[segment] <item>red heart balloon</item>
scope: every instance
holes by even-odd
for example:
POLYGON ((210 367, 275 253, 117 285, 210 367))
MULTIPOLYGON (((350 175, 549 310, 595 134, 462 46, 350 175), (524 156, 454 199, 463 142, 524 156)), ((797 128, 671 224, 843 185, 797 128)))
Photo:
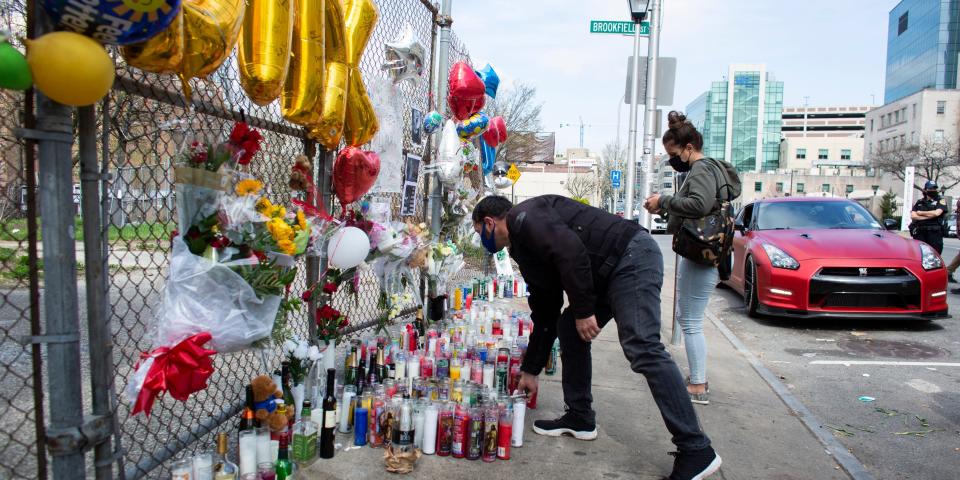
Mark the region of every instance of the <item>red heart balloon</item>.
POLYGON ((375 182, 380 170, 380 160, 377 154, 371 151, 364 151, 352 146, 342 149, 337 157, 333 171, 334 190, 341 203, 345 206, 358 200, 369 191, 375 182))
POLYGON ((451 67, 448 79, 448 95, 447 100, 451 111, 457 120, 465 120, 481 110, 485 103, 485 86, 483 82, 473 69, 466 62, 458 62, 451 67))
POLYGON ((500 116, 490 118, 487 131, 483 135, 485 142, 492 147, 496 147, 501 143, 507 139, 507 131, 504 119, 500 116))

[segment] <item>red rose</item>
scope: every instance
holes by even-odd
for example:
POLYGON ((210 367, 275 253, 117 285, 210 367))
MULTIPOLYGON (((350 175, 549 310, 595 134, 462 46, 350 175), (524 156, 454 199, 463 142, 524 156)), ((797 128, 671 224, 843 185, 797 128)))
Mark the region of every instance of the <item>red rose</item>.
POLYGON ((318 320, 329 321, 336 318, 340 316, 340 312, 329 305, 325 304, 317 311, 317 316, 318 320))
POLYGON ((230 143, 238 145, 241 143, 249 131, 248 125, 244 122, 236 122, 231 132, 230 137, 230 143))
POLYGON ((337 283, 332 282, 328 282, 323 286, 322 291, 327 294, 331 295, 337 291, 338 287, 337 283))
POLYGON ((256 250, 252 250, 252 254, 260 261, 264 261, 268 258, 267 257, 264 252, 256 250))
POLYGON ((309 302, 311 297, 312 297, 313 291, 314 290, 309 289, 305 291, 304 291, 301 296, 302 301, 307 302, 309 302))

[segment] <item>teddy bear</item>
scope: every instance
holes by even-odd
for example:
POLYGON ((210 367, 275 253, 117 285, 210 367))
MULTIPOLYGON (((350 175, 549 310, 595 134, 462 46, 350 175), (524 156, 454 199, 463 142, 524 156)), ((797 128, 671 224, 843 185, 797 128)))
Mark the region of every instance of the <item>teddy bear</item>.
POLYGON ((274 432, 282 431, 288 424, 289 418, 293 416, 293 406, 288 407, 286 415, 280 413, 277 408, 276 400, 282 398, 282 392, 272 378, 267 375, 260 375, 251 381, 253 392, 254 410, 256 419, 260 421, 260 425, 268 426, 274 432))

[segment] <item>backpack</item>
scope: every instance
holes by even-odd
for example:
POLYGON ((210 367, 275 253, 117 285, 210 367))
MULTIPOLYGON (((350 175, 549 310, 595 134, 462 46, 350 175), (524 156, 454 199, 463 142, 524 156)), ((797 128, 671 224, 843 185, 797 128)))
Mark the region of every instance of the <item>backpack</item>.
MULTIPOLYGON (((721 186, 716 190, 716 202, 712 211, 702 218, 685 218, 681 224, 679 231, 674 235, 672 246, 675 253, 700 265, 719 267, 728 263, 723 261, 731 250, 734 233, 734 217, 731 203, 733 199, 730 190, 732 186, 728 183, 722 183, 717 173, 720 168, 713 159, 704 159, 709 160, 716 183, 721 186), (726 188, 728 192, 727 199, 722 199, 720 191, 726 188)), ((721 267, 721 278, 725 272, 721 267)))

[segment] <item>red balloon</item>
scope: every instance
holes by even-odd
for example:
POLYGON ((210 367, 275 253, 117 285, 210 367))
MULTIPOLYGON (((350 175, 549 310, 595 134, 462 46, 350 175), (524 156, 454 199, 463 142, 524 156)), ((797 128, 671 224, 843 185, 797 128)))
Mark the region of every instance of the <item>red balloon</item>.
POLYGON ((507 131, 505 123, 501 115, 490 119, 487 130, 483 135, 485 142, 492 147, 496 147, 501 143, 507 139, 507 131))
POLYGON ((449 107, 455 118, 462 121, 479 112, 485 104, 485 86, 483 82, 473 69, 464 62, 458 62, 451 67, 448 80, 448 95, 447 99, 449 107))
POLYGON ((345 206, 358 200, 369 191, 375 182, 380 170, 380 160, 377 154, 371 151, 364 151, 352 146, 342 149, 337 157, 333 171, 334 190, 341 203, 345 206))

